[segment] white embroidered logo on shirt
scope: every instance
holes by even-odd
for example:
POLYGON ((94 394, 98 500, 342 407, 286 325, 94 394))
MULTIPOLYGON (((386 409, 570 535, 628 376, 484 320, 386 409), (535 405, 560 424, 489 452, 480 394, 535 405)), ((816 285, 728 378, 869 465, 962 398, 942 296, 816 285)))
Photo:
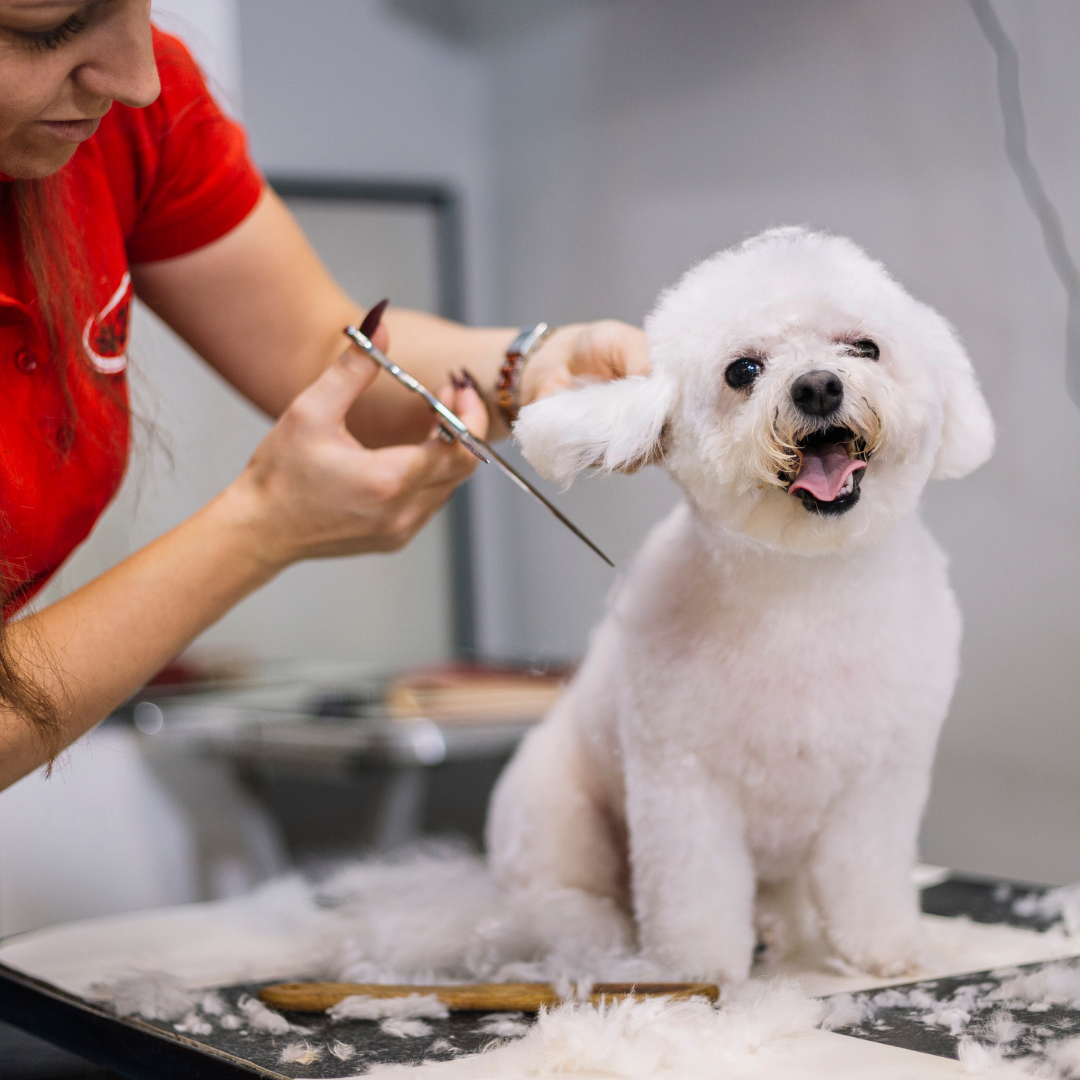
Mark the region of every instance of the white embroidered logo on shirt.
POLYGON ((104 374, 113 375, 121 373, 127 365, 126 348, 129 328, 130 306, 132 296, 130 272, 125 272, 117 289, 101 313, 88 319, 83 334, 83 345, 86 353, 96 370, 104 374))

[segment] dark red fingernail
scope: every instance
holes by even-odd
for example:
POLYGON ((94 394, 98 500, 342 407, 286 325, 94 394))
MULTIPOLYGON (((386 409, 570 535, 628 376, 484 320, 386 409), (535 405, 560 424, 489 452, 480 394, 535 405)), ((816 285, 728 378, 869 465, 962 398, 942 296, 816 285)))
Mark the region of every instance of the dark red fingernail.
POLYGON ((478 396, 480 394, 479 385, 477 381, 468 370, 463 368, 462 371, 462 388, 470 388, 477 392, 478 396))
POLYGON ((449 372, 449 377, 451 384, 456 391, 459 391, 465 388, 466 384, 465 380, 461 379, 452 372, 449 372))
POLYGON ((370 340, 378 329, 383 314, 389 303, 389 298, 384 298, 370 309, 363 321, 360 327, 360 332, 370 340))

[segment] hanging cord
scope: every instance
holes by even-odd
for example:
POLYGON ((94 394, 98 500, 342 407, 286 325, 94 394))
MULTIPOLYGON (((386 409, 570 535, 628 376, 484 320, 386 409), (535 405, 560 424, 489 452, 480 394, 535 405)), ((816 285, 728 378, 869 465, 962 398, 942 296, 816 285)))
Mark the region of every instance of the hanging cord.
POLYGON ((1006 154, 1028 204, 1040 225, 1048 258, 1067 295, 1066 346, 1066 384, 1072 401, 1080 406, 1080 273, 1068 249, 1059 212, 1049 198, 1028 150, 1027 130, 1020 91, 1018 51, 1002 25, 989 0, 968 0, 981 29, 996 54, 998 87, 1004 126, 1004 138, 1006 154))

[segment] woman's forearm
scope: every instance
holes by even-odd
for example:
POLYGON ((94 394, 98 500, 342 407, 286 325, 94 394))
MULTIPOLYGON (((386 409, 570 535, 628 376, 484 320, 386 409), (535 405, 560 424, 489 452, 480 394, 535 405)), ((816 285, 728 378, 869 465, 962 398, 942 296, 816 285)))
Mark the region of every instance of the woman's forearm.
MULTIPOLYGON (((328 273, 284 204, 268 190, 251 214, 231 232, 208 246, 180 257, 131 267, 136 293, 224 377, 267 414, 276 417, 347 348, 344 326, 361 322, 366 310, 345 294, 328 273)), ((449 373, 467 366, 486 390, 494 387, 505 349, 516 331, 475 329, 422 313, 391 308, 383 322, 389 328, 391 357, 436 393, 447 384, 449 373)), ((423 401, 381 373, 350 415, 350 428, 369 447, 422 441, 431 429, 432 415, 423 401)), ((380 296, 356 298, 374 304, 380 296)))
MULTIPOLYGON (((30 772, 122 703, 204 629, 287 565, 302 559, 395 550, 407 543, 475 467, 475 458, 461 446, 434 439, 419 445, 367 450, 346 431, 345 419, 350 406, 369 386, 378 368, 351 349, 293 401, 256 450, 241 476, 213 501, 182 524, 75 593, 41 611, 9 625, 5 654, 26 680, 46 694, 60 714, 62 729, 46 738, 31 718, 14 707, 0 706, 0 789, 30 772)), ((482 401, 468 389, 449 397, 450 406, 481 436, 487 429, 482 401)))
MULTIPOLYGON (((68 745, 122 703, 201 632, 249 593, 270 579, 281 565, 259 555, 255 535, 260 526, 254 505, 241 486, 233 485, 191 518, 79 590, 39 612, 11 623, 7 631, 12 660, 56 700, 64 727, 56 736, 56 744, 68 745)), ((16 711, 0 707, 0 789, 47 762, 51 754, 35 728, 16 711)))

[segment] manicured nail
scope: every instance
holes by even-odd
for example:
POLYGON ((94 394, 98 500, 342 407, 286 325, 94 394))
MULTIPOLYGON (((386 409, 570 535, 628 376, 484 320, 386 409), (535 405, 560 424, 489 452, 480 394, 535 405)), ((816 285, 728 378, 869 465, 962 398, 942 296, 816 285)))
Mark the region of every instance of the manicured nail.
POLYGON ((384 298, 370 309, 363 321, 360 327, 360 332, 370 340, 378 329, 383 314, 389 303, 389 298, 384 298))
POLYGON ((466 388, 473 389, 477 394, 481 396, 478 382, 471 374, 468 370, 463 368, 462 371, 462 388, 466 388))
POLYGON ((452 371, 449 375, 450 382, 456 392, 465 388, 467 384, 464 378, 459 379, 452 371))

